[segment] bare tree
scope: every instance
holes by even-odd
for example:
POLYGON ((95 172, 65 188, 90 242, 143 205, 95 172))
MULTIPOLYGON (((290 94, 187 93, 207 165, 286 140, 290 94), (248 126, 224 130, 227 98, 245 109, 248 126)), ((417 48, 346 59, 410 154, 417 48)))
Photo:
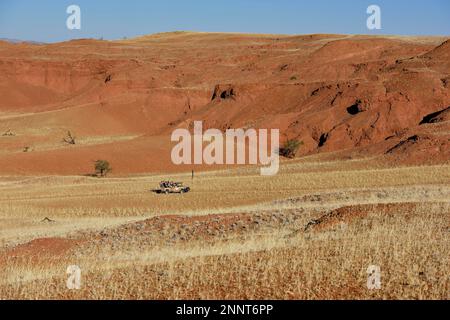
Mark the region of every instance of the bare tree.
POLYGON ((76 143, 76 137, 73 136, 70 131, 68 131, 67 136, 63 138, 63 142, 71 145, 75 145, 76 143))
POLYGON ((13 132, 9 129, 7 131, 2 134, 2 136, 15 136, 15 133, 13 132))

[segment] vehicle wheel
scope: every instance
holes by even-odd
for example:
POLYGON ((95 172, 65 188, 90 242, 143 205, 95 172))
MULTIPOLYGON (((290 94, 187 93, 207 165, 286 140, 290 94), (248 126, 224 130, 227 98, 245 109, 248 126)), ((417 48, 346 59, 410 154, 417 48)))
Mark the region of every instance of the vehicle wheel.
POLYGON ((184 192, 186 191, 182 190, 181 189, 180 194, 184 194, 184 192))
POLYGON ((167 191, 166 189, 165 194, 168 195, 169 193, 168 189, 167 191))

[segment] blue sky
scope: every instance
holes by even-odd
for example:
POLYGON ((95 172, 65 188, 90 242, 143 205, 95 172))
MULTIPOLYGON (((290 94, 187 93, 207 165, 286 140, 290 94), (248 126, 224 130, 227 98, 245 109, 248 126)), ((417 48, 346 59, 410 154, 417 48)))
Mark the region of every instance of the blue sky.
POLYGON ((0 0, 0 38, 9 38, 49 42, 61 41, 76 38, 94 38, 115 39, 159 32, 181 30, 227 32, 298 34, 323 33, 427 35, 450 35, 450 0, 314 0, 310 1, 292 0, 229 0, 225 1, 205 0, 166 0, 162 1, 142 0, 130 0, 126 1, 114 0, 0 0), (376 31, 368 30, 366 26, 367 15, 366 10, 370 4, 380 5, 382 12, 382 30, 376 31), (66 8, 72 4, 80 5, 82 29, 69 31, 66 27, 66 8))

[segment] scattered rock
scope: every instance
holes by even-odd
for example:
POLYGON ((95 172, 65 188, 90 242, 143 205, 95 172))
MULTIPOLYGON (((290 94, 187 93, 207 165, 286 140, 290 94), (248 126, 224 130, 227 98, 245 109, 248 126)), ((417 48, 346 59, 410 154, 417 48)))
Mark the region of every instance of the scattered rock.
POLYGON ((365 111, 362 105, 362 104, 361 100, 357 100, 353 105, 347 108, 347 112, 351 115, 356 115, 360 113, 365 111))
POLYGON ((421 138, 418 135, 414 135, 402 141, 393 147, 386 151, 386 154, 388 154, 392 153, 403 146, 407 144, 413 144, 418 142, 421 138))
POLYGON ((420 125, 428 124, 432 124, 446 121, 450 121, 450 106, 445 109, 437 112, 432 113, 424 117, 422 121, 421 120, 420 125))
POLYGON ((320 136, 319 141, 318 147, 320 148, 324 146, 328 140, 329 136, 329 134, 327 133, 325 133, 320 136))
POLYGON ((235 99, 236 95, 236 91, 234 87, 231 85, 221 86, 223 85, 216 85, 215 89, 214 90, 213 95, 211 100, 213 101, 216 100, 220 100, 235 99))

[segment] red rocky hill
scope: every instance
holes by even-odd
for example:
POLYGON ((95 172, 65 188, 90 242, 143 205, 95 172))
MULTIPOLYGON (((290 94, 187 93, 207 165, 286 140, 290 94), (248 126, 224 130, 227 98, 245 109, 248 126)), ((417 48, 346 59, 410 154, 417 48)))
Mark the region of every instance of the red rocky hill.
POLYGON ((170 133, 177 127, 190 128, 194 120, 203 120, 206 127, 224 129, 231 128, 280 128, 283 140, 296 138, 305 142, 297 156, 337 151, 346 156, 378 156, 389 161, 405 163, 438 163, 450 160, 450 42, 445 38, 385 37, 325 35, 287 36, 176 32, 152 35, 124 41, 77 40, 47 45, 0 43, 0 173, 39 174, 77 174, 90 172, 93 160, 104 158, 112 161, 116 173, 129 173, 170 170, 178 170, 170 162, 170 133), (60 141, 69 129, 80 141, 74 146, 68 146, 60 141), (14 134, 2 136, 8 129, 14 134))

